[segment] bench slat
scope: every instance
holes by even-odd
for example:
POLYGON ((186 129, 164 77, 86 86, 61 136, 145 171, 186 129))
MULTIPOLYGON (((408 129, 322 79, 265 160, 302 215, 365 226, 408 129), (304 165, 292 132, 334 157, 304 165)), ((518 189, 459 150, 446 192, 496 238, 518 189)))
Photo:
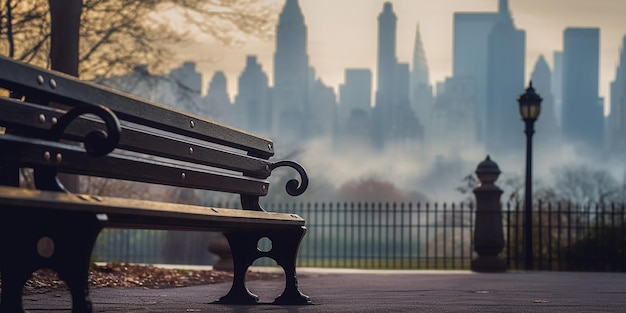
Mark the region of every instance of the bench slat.
POLYGON ((233 209, 215 208, 173 203, 168 203, 144 200, 108 197, 95 197, 87 195, 25 189, 12 187, 0 186, 0 214, 10 216, 12 208, 18 208, 33 210, 53 210, 83 212, 98 214, 106 214, 106 227, 164 229, 181 229, 207 231, 211 231, 277 228, 304 226, 306 222, 299 216, 294 214, 263 212, 233 209))
POLYGON ((10 59, 4 56, 0 56, 0 86, 13 91, 20 92, 27 95, 43 95, 52 101, 71 106, 79 106, 87 104, 98 104, 105 105, 116 113, 121 119, 191 137, 244 150, 251 151, 251 155, 268 158, 274 155, 272 140, 240 130, 151 101, 107 87, 85 81, 81 81, 74 77, 55 71, 42 69, 29 64, 10 59), (37 78, 42 77, 42 84, 37 78))
MULTIPOLYGON (((150 129, 141 129, 123 123, 121 137, 118 147, 125 150, 154 155, 236 171, 260 178, 265 178, 270 175, 269 166, 271 162, 258 158, 222 150, 217 147, 212 147, 171 137, 165 133, 150 129)), ((0 98, 0 107, 3 113, 0 117, 0 125, 5 125, 17 128, 23 128, 33 131, 41 132, 40 137, 45 136, 45 131, 50 129, 52 117, 59 119, 65 112, 61 110, 6 98, 0 98), (40 114, 44 117, 41 121, 40 114)), ((66 132, 65 139, 76 140, 81 140, 84 135, 95 129, 104 129, 103 123, 87 117, 81 117, 70 124, 66 132)))
POLYGON ((0 155, 5 161, 18 162, 28 167, 43 166, 57 167, 59 171, 72 174, 87 175, 175 186, 228 192, 258 196, 266 196, 269 186, 268 181, 244 176, 215 171, 208 168, 201 168, 197 165, 181 163, 179 164, 141 157, 116 153, 111 153, 102 157, 89 157, 81 147, 60 143, 7 134, 0 136, 0 149, 7 151, 14 151, 13 153, 0 155), (56 158, 60 154, 60 161, 56 158))

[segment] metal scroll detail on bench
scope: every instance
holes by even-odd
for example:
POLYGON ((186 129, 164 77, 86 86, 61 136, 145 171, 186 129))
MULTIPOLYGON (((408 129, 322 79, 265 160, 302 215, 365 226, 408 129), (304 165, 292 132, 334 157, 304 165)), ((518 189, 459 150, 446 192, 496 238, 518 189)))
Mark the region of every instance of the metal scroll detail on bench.
MULTIPOLYGON (((269 165, 269 171, 271 172, 275 169, 279 167, 290 167, 296 170, 300 177, 300 182, 296 179, 291 179, 286 183, 285 188, 287 193, 292 196, 298 196, 304 193, 308 187, 309 181, 308 175, 303 167, 299 164, 293 161, 280 161, 269 165)), ((259 211, 265 211, 259 203, 259 196, 254 196, 242 195, 241 198, 242 207, 243 209, 259 211)))
MULTIPOLYGON (((106 131, 99 129, 91 131, 84 137, 82 141, 87 155, 94 157, 104 156, 113 151, 118 144, 120 139, 122 128, 119 120, 112 110, 102 105, 85 105, 71 109, 56 122, 49 131, 49 140, 57 142, 61 140, 66 129, 73 121, 83 115, 92 114, 102 119, 106 127, 106 131)), ((40 166, 34 169, 34 179, 36 187, 41 190, 60 191, 68 192, 58 179, 56 167, 40 166)))
POLYGON ((292 196, 298 196, 304 193, 308 187, 309 180, 305 170, 301 165, 295 162, 291 161, 279 161, 270 165, 270 172, 279 167, 289 167, 293 168, 297 171, 301 178, 301 182, 295 179, 292 179, 287 182, 285 188, 288 194, 292 196))

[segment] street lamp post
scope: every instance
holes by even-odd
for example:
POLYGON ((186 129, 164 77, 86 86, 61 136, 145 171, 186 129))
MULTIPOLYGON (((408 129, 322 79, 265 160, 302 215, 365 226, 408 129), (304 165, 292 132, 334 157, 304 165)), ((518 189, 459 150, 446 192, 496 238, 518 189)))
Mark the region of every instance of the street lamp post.
POLYGON ((525 124, 525 132, 527 140, 526 155, 526 167, 525 190, 524 225, 525 268, 528 270, 533 270, 533 233, 532 226, 533 222, 532 217, 532 137, 534 133, 534 124, 540 114, 542 98, 535 92, 531 81, 524 94, 520 95, 517 100, 519 104, 519 109, 521 117, 525 124))

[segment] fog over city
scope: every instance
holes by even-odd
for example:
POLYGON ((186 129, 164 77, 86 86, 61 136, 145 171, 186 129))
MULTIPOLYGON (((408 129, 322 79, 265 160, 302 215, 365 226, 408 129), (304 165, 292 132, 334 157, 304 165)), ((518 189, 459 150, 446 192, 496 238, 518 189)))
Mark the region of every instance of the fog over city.
MULTIPOLYGON (((337 190, 369 180, 391 184, 406 195, 401 201, 457 201, 471 197, 456 190, 488 154, 500 166, 505 192, 519 190, 525 169, 526 137, 516 98, 525 91, 531 79, 536 92, 543 98, 542 111, 535 126, 533 170, 537 188, 554 184, 554 173, 565 168, 585 167, 609 173, 619 184, 623 181, 626 126, 626 96, 626 80, 622 52, 626 30, 626 2, 607 0, 590 1, 552 0, 385 1, 381 0, 276 0, 265 2, 275 7, 276 31, 272 39, 244 38, 239 45, 222 45, 190 26, 189 32, 198 35, 174 51, 178 62, 165 77, 188 86, 192 95, 173 87, 161 88, 158 95, 142 93, 142 87, 129 91, 272 138, 276 143, 277 159, 293 155, 308 171, 313 183, 304 200, 331 201, 344 198, 337 195, 337 190)), ((103 81, 115 87, 130 86, 127 82, 138 74, 131 73, 103 81)), ((175 21, 177 17, 170 12, 162 16, 175 21)))

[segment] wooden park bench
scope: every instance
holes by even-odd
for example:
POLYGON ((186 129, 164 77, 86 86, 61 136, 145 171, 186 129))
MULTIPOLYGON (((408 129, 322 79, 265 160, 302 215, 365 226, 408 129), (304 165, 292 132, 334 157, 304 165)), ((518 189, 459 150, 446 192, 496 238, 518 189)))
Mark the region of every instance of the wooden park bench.
POLYGON ((11 96, 0 96, 0 126, 6 130, 0 134, 0 265, 2 288, 0 312, 23 312, 22 288, 34 271, 43 268, 54 269, 67 284, 72 296, 73 312, 92 312, 88 281, 91 253, 97 236, 103 228, 121 228, 223 232, 228 240, 233 256, 234 276, 231 290, 217 302, 232 304, 252 304, 259 299, 245 287, 245 275, 250 265, 260 257, 271 257, 284 269, 286 282, 284 291, 274 302, 280 304, 310 304, 309 297, 299 292, 296 275, 296 259, 300 243, 306 231, 304 220, 298 215, 267 212, 259 205, 259 198, 267 194, 270 186, 268 178, 274 169, 285 166, 296 169, 301 180, 291 179, 286 186, 287 192, 294 196, 302 194, 308 186, 308 179, 303 167, 292 161, 269 161, 274 154, 273 142, 267 139, 156 103, 56 72, 0 57, 0 88, 11 91, 11 96), (57 177, 57 173, 64 173, 124 180, 202 190, 220 191, 240 195, 242 209, 213 208, 194 205, 71 193, 66 190, 57 177), (32 169, 36 189, 20 187, 20 169, 32 169), (270 239, 272 247, 268 252, 258 248, 258 241, 264 238, 270 239))

